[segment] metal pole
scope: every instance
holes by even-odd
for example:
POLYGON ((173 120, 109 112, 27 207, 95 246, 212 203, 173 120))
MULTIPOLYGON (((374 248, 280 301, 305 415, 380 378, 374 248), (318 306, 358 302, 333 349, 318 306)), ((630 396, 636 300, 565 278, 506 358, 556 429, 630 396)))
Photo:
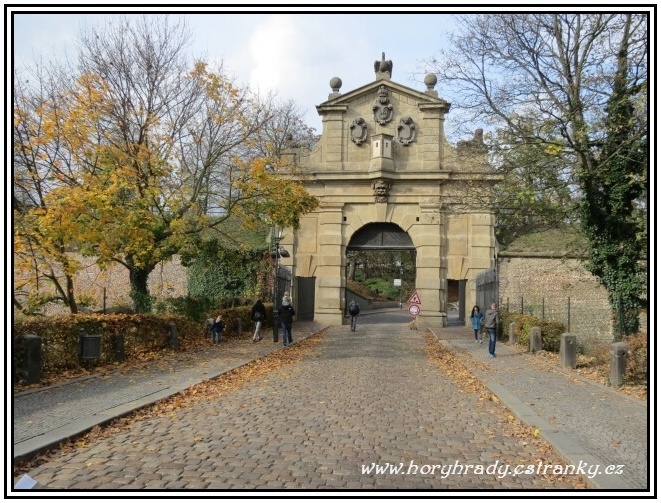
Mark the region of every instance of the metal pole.
POLYGON ((546 299, 542 298, 542 320, 546 319, 545 318, 545 300, 546 299))
POLYGON ((275 234, 275 228, 274 230, 274 236, 273 240, 274 244, 275 264, 274 273, 274 285, 273 289, 274 293, 273 304, 273 342, 278 342, 278 331, 279 327, 278 310, 278 269, 279 265, 278 261, 279 255, 279 238, 275 234))
POLYGON ((567 316, 567 332, 569 333, 571 331, 570 326, 571 310, 571 306, 570 297, 568 297, 568 302, 567 307, 568 311, 567 316))

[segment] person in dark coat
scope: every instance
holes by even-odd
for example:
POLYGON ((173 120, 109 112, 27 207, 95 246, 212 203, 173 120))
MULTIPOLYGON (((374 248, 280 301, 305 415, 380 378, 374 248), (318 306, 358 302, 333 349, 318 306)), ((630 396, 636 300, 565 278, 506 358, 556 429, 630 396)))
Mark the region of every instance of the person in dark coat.
POLYGON ((293 318, 295 314, 295 311, 291 305, 289 298, 284 298, 281 306, 278 311, 279 316, 282 327, 283 336, 283 345, 287 346, 293 343, 292 332, 292 328, 293 318))
POLYGON ((490 307, 485 314, 484 326, 486 330, 489 337, 489 357, 493 358, 496 357, 495 350, 496 344, 497 328, 500 321, 499 317, 499 313, 497 309, 497 305, 493 302, 490 307))
POLYGON ((223 332, 225 327, 225 323, 223 321, 222 317, 219 315, 215 320, 212 327, 213 335, 213 343, 220 343, 222 339, 223 332))
POLYGON ((348 310, 350 316, 351 326, 351 331, 355 331, 356 329, 357 321, 357 317, 360 311, 360 310, 359 306, 354 299, 350 303, 348 310))
POLYGON ((260 299, 258 298, 255 302, 252 308, 251 313, 251 318, 255 323, 255 328, 253 338, 253 342, 259 342, 262 338, 260 332, 261 327, 263 322, 266 318, 266 310, 264 305, 260 299))

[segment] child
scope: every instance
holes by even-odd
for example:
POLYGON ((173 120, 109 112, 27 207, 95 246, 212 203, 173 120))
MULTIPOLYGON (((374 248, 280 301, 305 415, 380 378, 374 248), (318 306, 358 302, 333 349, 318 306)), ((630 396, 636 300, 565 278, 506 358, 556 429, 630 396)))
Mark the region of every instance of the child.
POLYGON ((220 343, 222 339, 222 336, 225 325, 223 321, 221 316, 219 315, 216 319, 214 323, 212 328, 213 332, 213 343, 220 343))
POLYGON ((470 318, 475 337, 475 342, 482 344, 482 334, 481 332, 485 317, 484 313, 481 312, 479 306, 475 305, 471 313, 470 318))

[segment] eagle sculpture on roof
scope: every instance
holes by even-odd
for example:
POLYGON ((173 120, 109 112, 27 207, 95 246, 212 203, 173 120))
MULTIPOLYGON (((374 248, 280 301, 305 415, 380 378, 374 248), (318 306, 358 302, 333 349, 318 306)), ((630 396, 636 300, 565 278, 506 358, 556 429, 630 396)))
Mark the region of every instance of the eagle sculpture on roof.
POLYGON ((381 61, 376 60, 374 64, 374 68, 376 73, 381 73, 385 72, 392 73, 393 64, 391 60, 385 61, 385 54, 383 51, 381 61))

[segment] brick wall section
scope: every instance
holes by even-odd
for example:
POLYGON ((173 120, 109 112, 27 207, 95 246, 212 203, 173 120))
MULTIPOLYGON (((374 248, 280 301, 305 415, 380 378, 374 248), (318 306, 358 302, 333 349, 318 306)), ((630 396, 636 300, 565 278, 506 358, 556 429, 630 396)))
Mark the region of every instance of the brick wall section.
POLYGON ((521 298, 523 298, 524 312, 541 317, 543 301, 545 318, 561 322, 567 326, 567 317, 569 312, 570 332, 580 339, 595 338, 606 341, 612 340, 613 335, 610 309, 607 292, 581 264, 581 260, 541 257, 509 256, 504 254, 499 259, 499 288, 501 304, 504 308, 509 301, 509 311, 520 312, 521 298))

